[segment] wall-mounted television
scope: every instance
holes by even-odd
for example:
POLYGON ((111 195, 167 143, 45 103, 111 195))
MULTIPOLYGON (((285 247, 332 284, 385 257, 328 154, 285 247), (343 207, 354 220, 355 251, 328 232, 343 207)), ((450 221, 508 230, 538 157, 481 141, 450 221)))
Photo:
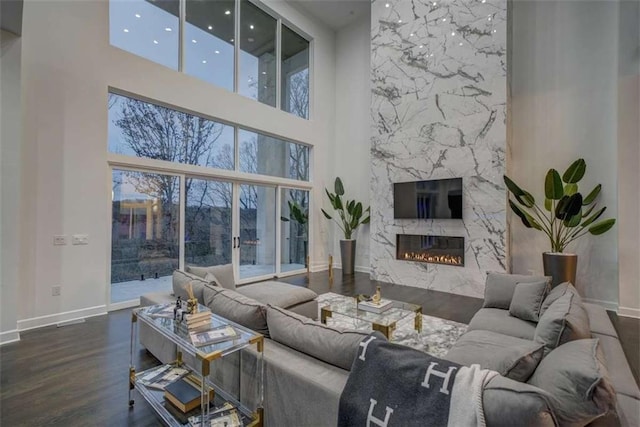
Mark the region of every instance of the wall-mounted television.
POLYGON ((398 183, 394 183, 394 218, 399 219, 462 219, 462 189, 462 178, 431 180, 398 183))

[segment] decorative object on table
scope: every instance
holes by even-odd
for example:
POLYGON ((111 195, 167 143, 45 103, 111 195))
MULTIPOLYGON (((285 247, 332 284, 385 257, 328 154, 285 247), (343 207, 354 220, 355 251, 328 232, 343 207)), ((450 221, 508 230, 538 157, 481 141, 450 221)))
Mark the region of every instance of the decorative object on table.
POLYGON ((238 336, 237 332, 232 326, 227 325, 220 327, 202 332, 190 332, 190 337, 194 346, 199 347, 209 345, 234 339, 238 336))
POLYGON ((198 301, 193 292, 193 287, 191 282, 189 282, 188 286, 186 289, 188 296, 186 311, 188 314, 192 314, 197 313, 198 309, 198 301))
MULTIPOLYGON (((362 203, 347 199, 343 201, 342 197, 345 193, 343 184, 340 178, 336 177, 334 185, 334 189, 335 193, 331 193, 326 188, 325 190, 328 197, 334 210, 338 212, 340 221, 333 219, 344 233, 344 239, 340 241, 342 272, 343 275, 353 275, 355 263, 356 241, 353 237, 353 234, 361 224, 368 224, 370 221, 370 207, 364 208, 362 203)), ((332 216, 327 213, 324 209, 320 209, 327 219, 332 220, 332 216)))
POLYGON ((209 311, 202 311, 193 314, 189 314, 185 315, 186 322, 189 332, 200 332, 205 331, 211 329, 211 325, 212 313, 209 311))
POLYGON ((585 175, 586 167, 585 159, 578 159, 569 166, 562 176, 553 168, 548 171, 545 178, 545 199, 543 207, 538 206, 533 196, 528 192, 520 188, 515 182, 505 175, 504 182, 516 201, 509 199, 509 206, 527 228, 531 228, 544 232, 550 239, 551 251, 543 253, 544 274, 552 277, 552 286, 567 281, 575 285, 577 255, 563 252, 570 243, 587 234, 600 235, 612 228, 616 220, 611 218, 598 221, 607 207, 596 208, 602 185, 598 183, 584 198, 577 184, 585 175))
POLYGON ((375 293, 371 298, 371 302, 374 304, 379 305, 381 301, 382 297, 381 296, 381 288, 379 285, 376 287, 376 291, 375 293))

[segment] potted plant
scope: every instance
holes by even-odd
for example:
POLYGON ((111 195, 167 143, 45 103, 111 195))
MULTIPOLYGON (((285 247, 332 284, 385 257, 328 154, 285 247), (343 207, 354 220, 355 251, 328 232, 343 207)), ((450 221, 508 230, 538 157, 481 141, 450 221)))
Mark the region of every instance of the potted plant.
MULTIPOLYGON (((341 200, 344 195, 344 187, 341 179, 337 177, 334 184, 335 193, 332 193, 325 189, 327 195, 334 210, 338 212, 339 220, 335 219, 334 220, 338 225, 344 234, 344 239, 340 241, 340 246, 342 269, 343 275, 350 275, 354 274, 354 270, 356 242, 353 238, 353 234, 361 224, 368 224, 370 221, 370 207, 364 209, 362 203, 354 200, 341 200)), ((323 209, 321 209, 325 217, 330 220, 334 218, 323 209)))
POLYGON ((603 185, 598 184, 584 198, 577 185, 585 174, 586 166, 584 159, 578 159, 569 166, 562 176, 554 168, 548 171, 545 178, 545 199, 543 207, 538 206, 533 196, 521 188, 512 180, 505 175, 504 182, 516 201, 509 198, 509 206, 527 228, 531 228, 544 232, 550 240, 551 250, 543 253, 544 274, 552 277, 552 287, 567 280, 575 285, 577 254, 563 252, 570 243, 587 234, 600 235, 612 228, 616 220, 612 218, 600 220, 607 207, 597 208, 597 200, 603 185))
MULTIPOLYGON (((290 218, 281 216, 281 220, 285 222, 293 221, 293 222, 297 223, 297 235, 293 237, 296 239, 296 248, 298 248, 298 242, 302 240, 303 248, 303 252, 305 267, 308 267, 307 262, 308 245, 307 236, 308 210, 300 206, 297 202, 289 200, 288 203, 290 218)), ((293 263, 292 259, 289 263, 293 263)))

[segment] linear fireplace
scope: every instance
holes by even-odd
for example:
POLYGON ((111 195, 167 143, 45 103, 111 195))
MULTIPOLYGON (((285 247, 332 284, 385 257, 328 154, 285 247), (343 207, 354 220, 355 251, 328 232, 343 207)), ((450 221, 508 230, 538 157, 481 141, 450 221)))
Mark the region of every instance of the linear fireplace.
POLYGON ((398 234, 396 240, 396 259, 407 261, 423 262, 459 266, 464 266, 464 237, 418 235, 398 234))

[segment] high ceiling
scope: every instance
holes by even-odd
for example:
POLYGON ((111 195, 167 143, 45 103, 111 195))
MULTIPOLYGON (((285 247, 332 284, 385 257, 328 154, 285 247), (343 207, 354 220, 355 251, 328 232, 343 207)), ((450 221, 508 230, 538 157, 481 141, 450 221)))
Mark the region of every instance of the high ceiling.
POLYGON ((287 1, 299 10, 307 15, 317 19, 334 30, 338 30, 348 25, 357 19, 369 13, 371 5, 371 0, 289 0, 287 1))

